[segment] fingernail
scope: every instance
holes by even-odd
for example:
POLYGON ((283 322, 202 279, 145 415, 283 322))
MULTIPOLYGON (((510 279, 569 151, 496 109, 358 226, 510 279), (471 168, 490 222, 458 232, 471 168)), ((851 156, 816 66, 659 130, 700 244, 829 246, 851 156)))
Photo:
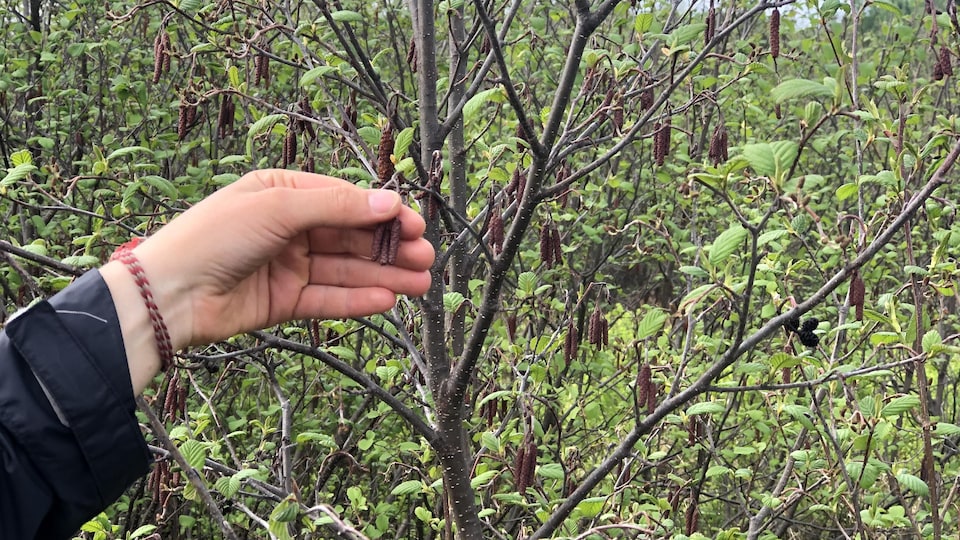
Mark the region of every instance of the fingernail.
POLYGON ((386 190, 372 190, 368 197, 368 203, 373 213, 378 214, 388 213, 394 206, 396 201, 396 194, 386 190))

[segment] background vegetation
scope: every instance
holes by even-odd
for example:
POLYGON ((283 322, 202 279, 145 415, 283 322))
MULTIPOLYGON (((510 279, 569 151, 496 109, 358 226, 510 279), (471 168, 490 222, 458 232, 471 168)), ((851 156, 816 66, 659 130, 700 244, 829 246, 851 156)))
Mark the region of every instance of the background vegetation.
POLYGON ((960 520, 958 439, 957 196, 951 171, 958 156, 956 79, 959 27, 953 2, 794 0, 743 2, 448 0, 333 1, 153 0, 130 2, 3 0, 0 58, 0 210, 3 214, 0 281, 7 312, 57 291, 133 234, 148 234, 191 204, 254 167, 297 167, 398 189, 427 215, 428 237, 438 249, 433 288, 423 299, 402 299, 392 312, 360 321, 305 321, 182 353, 179 368, 144 396, 142 418, 158 459, 154 472, 79 534, 84 538, 648 538, 875 538, 956 536, 960 520))

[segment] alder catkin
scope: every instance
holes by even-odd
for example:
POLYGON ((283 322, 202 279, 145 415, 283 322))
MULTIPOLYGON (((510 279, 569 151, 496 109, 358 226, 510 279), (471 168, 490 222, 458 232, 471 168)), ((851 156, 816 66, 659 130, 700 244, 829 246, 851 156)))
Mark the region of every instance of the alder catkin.
POLYGON ((256 55, 254 62, 255 62, 255 84, 258 85, 263 84, 265 88, 269 89, 271 80, 270 77, 269 64, 270 60, 268 54, 261 52, 256 55))
POLYGON ((780 13, 778 8, 774 8, 770 15, 769 26, 770 53, 773 59, 778 58, 780 53, 780 13))
POLYGON ((710 141, 708 155, 713 165, 716 166, 728 160, 728 133, 724 125, 718 125, 714 131, 710 141))
POLYGON ((696 498, 692 497, 686 510, 685 521, 685 534, 688 536, 692 535, 697 531, 698 527, 699 515, 698 504, 696 498))
POLYGON ((297 151, 297 139, 295 131, 292 126, 288 127, 284 141, 282 156, 283 163, 282 168, 286 168, 291 164, 295 163, 297 151))
POLYGON ((712 4, 708 10, 706 19, 705 40, 706 44, 709 44, 713 39, 715 35, 716 27, 716 16, 714 6, 713 8, 712 4))
POLYGON ((650 390, 647 395, 647 400, 646 405, 648 414, 652 414, 655 410, 657 405, 658 396, 660 389, 660 385, 656 383, 651 383, 650 390))
POLYGON ((185 137, 188 131, 189 125, 188 119, 189 111, 189 106, 185 100, 181 100, 178 111, 178 123, 177 125, 178 141, 182 141, 185 137))
POLYGON ((663 147, 661 143, 662 124, 658 121, 654 126, 653 140, 652 144, 653 156, 654 162, 658 165, 662 165, 664 161, 664 157, 662 154, 663 147))
POLYGON ((235 113, 233 98, 231 94, 222 94, 221 98, 220 107, 217 120, 217 130, 219 138, 224 138, 232 133, 235 113))
POLYGON ((849 292, 849 304, 855 307, 857 320, 862 322, 865 300, 865 283, 857 270, 852 274, 849 292))
POLYGON ((517 492, 524 493, 526 489, 524 482, 525 475, 523 469, 526 462, 525 456, 526 448, 526 444, 521 444, 515 457, 513 469, 514 477, 517 487, 517 492))
POLYGON ((939 60, 941 67, 942 72, 944 76, 952 76, 954 73, 952 68, 952 64, 951 57, 949 49, 945 46, 941 46, 939 53, 939 60))
POLYGON ((407 54, 406 61, 410 69, 414 73, 416 73, 418 69, 418 56, 415 39, 412 36, 409 45, 407 54))
POLYGON ((401 235, 402 221, 396 216, 391 222, 390 241, 388 245, 388 250, 387 265, 395 265, 397 260, 401 239, 401 235))
POLYGON ((164 31, 162 37, 162 42, 161 44, 162 48, 163 60, 163 73, 169 73, 171 66, 171 56, 170 52, 172 47, 170 37, 168 33, 164 31))
POLYGON ((514 342, 517 328, 517 318, 516 313, 512 312, 506 316, 506 322, 508 337, 511 343, 514 342))
POLYGON ((555 225, 551 227, 551 244, 553 256, 553 264, 558 265, 563 264, 562 249, 562 240, 558 229, 555 225))
POLYGON ((526 462, 523 471, 524 476, 523 480, 526 487, 532 486, 534 483, 536 466, 538 455, 538 449, 536 444, 531 438, 531 440, 524 456, 526 462))
POLYGON ((164 60, 164 53, 162 41, 162 35, 166 32, 162 29, 160 29, 157 34, 154 41, 154 69, 152 82, 155 84, 159 82, 162 73, 164 60))
POLYGON ((499 207, 498 205, 491 209, 491 213, 489 227, 489 240, 492 252, 495 256, 502 252, 505 231, 504 230, 504 225, 499 207))
POLYGON ((572 320, 568 324, 567 332, 564 343, 564 356, 565 366, 569 365, 572 361, 576 359, 579 345, 579 339, 578 330, 572 320))
POLYGON ((388 230, 384 223, 380 223, 374 228, 371 249, 371 260, 378 261, 380 258, 383 247, 383 238, 388 230))
POLYGON ((638 408, 645 407, 647 402, 648 396, 652 389, 652 371, 649 363, 644 363, 641 367, 640 371, 637 377, 636 385, 637 399, 637 404, 638 408))
POLYGON ((540 230, 539 239, 540 262, 548 269, 552 268, 553 264, 552 245, 552 240, 548 225, 544 224, 540 230))
POLYGON ((382 185, 388 182, 392 177, 395 171, 395 166, 391 158, 394 147, 394 141, 391 124, 389 121, 383 130, 378 147, 378 155, 377 168, 378 178, 382 185))

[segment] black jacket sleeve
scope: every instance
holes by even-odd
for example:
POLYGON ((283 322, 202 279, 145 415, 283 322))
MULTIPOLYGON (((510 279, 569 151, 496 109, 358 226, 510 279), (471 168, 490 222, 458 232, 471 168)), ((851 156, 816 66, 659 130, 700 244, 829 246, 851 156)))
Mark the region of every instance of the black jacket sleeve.
POLYGON ((150 457, 134 413, 135 405, 119 323, 109 290, 97 271, 91 271, 49 300, 41 302, 9 322, 0 338, 0 539, 68 539, 85 522, 117 499, 131 483, 148 472, 150 457))

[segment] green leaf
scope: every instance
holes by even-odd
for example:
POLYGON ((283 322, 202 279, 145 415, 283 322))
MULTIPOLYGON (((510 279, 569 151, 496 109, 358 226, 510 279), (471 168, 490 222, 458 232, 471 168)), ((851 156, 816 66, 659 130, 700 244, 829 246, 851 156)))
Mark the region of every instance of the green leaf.
POLYGON ((455 313, 465 301, 465 297, 461 293, 455 292, 449 292, 444 294, 443 299, 444 308, 447 313, 455 313))
POLYGON ((897 416, 914 408, 920 404, 920 399, 915 395, 910 394, 893 399, 882 408, 880 412, 880 417, 897 416))
POLYGON ((397 496, 408 495, 419 493, 425 489, 424 483, 420 480, 408 480, 399 484, 391 490, 391 495, 397 496))
POLYGON ((168 180, 156 175, 148 175, 140 178, 140 180, 145 182, 162 193, 166 197, 173 199, 178 199, 179 193, 175 185, 168 180))
POLYGON ((486 484, 497 475, 498 471, 494 470, 489 470, 482 473, 471 479, 471 488, 476 489, 486 484))
POLYGON ((278 122, 285 119, 288 116, 285 114, 269 114, 252 123, 248 129, 248 137, 252 138, 268 131, 278 122))
POLYGON ((706 27, 705 23, 695 23, 679 27, 669 34, 667 42, 670 49, 675 49, 684 45, 691 43, 701 35, 706 27))
POLYGON ((4 178, 0 182, 0 187, 5 188, 9 187, 27 178, 29 174, 37 170, 37 167, 30 163, 22 163, 12 168, 7 169, 7 173, 4 178))
POLYGON ((29 164, 33 164, 33 161, 31 152, 27 150, 21 150, 12 153, 10 157, 12 164, 16 167, 22 165, 29 164))
POLYGON ((215 488, 224 498, 232 498, 239 490, 241 486, 241 481, 234 476, 219 478, 215 484, 215 488))
POLYGON ((152 533, 157 529, 157 525, 142 525, 133 531, 130 535, 130 540, 134 540, 143 537, 152 533))
POLYGON ((775 175, 776 171, 776 158, 772 146, 767 143, 760 143, 756 144, 748 144, 743 146, 742 151, 751 168, 758 174, 771 177, 775 175))
POLYGON ((301 76, 299 83, 299 87, 306 87, 319 78, 329 73, 337 71, 337 68, 329 65, 322 65, 309 70, 301 76))
POLYGON ((517 279, 517 283, 518 291, 523 293, 523 296, 529 296, 533 294, 537 284, 537 276, 532 272, 527 271, 520 274, 517 279))
POLYGON ((760 235, 757 240, 758 246, 763 246, 770 242, 778 239, 789 234, 789 231, 782 229, 778 229, 776 230, 769 231, 760 235))
POLYGON ((558 463, 549 463, 537 467, 536 474, 542 477, 555 480, 564 480, 565 474, 562 465, 558 463))
POLYGON ((941 437, 948 437, 953 436, 960 435, 960 426, 951 423, 943 422, 937 422, 934 432, 934 435, 941 437))
POLYGON ((836 191, 836 195, 838 200, 842 201, 854 196, 857 195, 859 186, 854 182, 841 185, 836 191))
POLYGON ((933 350, 935 346, 939 346, 942 345, 942 338, 938 330, 930 330, 923 335, 922 342, 922 347, 923 351, 929 353, 933 350))
POLYGON ((464 124, 468 124, 475 119, 477 115, 485 104, 489 102, 493 96, 501 92, 499 85, 492 88, 479 92, 473 96, 464 104, 463 111, 464 124))
POLYGON ((645 315, 638 326, 635 338, 641 340, 646 339, 653 336, 661 330, 665 321, 667 320, 668 314, 664 311, 658 308, 654 308, 645 315))
POLYGON ((278 503, 270 514, 270 520, 282 523, 288 523, 295 520, 299 513, 299 505, 294 494, 289 495, 278 503))
POLYGON ((178 446, 180 450, 190 467, 198 470, 202 470, 207 456, 207 449, 205 444, 195 439, 188 439, 178 446))
POLYGON ((724 412, 726 410, 726 406, 723 402, 715 401, 711 401, 707 402, 703 402, 697 403, 691 406, 686 410, 686 414, 689 416, 704 414, 715 414, 724 412))
POLYGON ((818 82, 805 79, 793 79, 784 81, 770 91, 770 94, 777 103, 782 103, 785 101, 802 97, 823 97, 832 96, 833 92, 830 88, 823 84, 818 82))
POLYGON ((710 263, 714 266, 719 266, 737 250, 742 244, 747 235, 747 230, 740 225, 736 224, 719 235, 710 249, 709 258, 710 263))
POLYGON ((652 26, 653 20, 654 22, 654 17, 652 13, 640 13, 635 16, 634 27, 635 33, 642 34, 648 31, 652 26))
POLYGON ((363 15, 357 12, 348 10, 339 10, 331 13, 331 17, 334 21, 339 22, 362 22, 364 19, 363 15))
POLYGON ((929 495, 929 487, 922 479, 914 475, 902 472, 896 475, 897 480, 900 485, 908 490, 921 497, 925 497, 929 495))
POLYGON ((180 0, 178 4, 179 9, 189 16, 193 17, 192 16, 196 15, 201 5, 201 0, 180 0))
POLYGON ((395 142, 393 152, 394 156, 399 160, 406 154, 408 149, 414 138, 414 127, 407 127, 398 133, 395 138, 395 142))

